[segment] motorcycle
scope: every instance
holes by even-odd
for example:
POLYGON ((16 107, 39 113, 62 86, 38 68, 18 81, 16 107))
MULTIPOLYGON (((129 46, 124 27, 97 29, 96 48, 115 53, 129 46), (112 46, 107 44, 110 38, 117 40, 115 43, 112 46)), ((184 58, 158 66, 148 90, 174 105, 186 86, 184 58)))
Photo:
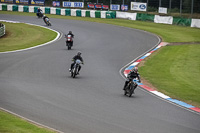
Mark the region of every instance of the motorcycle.
POLYGON ((69 51, 73 45, 73 42, 72 35, 66 35, 66 45, 68 48, 69 51))
POLYGON ((43 16, 42 10, 41 12, 35 14, 39 17, 37 18, 42 18, 43 16))
POLYGON ((75 61, 75 63, 71 71, 71 77, 75 78, 76 75, 78 75, 78 71, 81 66, 79 65, 84 63, 80 62, 82 61, 78 59, 75 61))
POLYGON ((136 82, 139 81, 137 79, 133 79, 132 81, 131 79, 125 88, 124 91, 124 95, 126 95, 130 97, 131 97, 134 92, 134 91, 138 85, 137 84, 136 82))
POLYGON ((45 22, 47 26, 51 26, 51 22, 50 22, 49 18, 45 18, 44 22, 45 22))

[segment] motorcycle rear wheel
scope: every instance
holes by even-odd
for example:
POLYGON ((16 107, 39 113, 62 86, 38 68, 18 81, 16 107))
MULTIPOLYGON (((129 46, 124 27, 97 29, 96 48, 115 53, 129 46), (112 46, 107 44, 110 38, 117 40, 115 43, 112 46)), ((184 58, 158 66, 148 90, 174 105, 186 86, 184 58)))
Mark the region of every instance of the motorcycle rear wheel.
POLYGON ((129 87, 129 95, 127 96, 131 97, 133 93, 133 86, 131 84, 129 87))

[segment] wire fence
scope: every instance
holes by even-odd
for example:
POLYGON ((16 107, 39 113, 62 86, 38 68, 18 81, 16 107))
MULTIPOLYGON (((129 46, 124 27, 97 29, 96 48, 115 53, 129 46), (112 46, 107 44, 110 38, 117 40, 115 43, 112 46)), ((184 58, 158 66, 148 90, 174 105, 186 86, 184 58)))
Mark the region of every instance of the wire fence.
POLYGON ((191 17, 195 17, 200 18, 200 0, 70 0, 68 1, 75 2, 84 2, 85 7, 86 7, 88 2, 95 3, 102 3, 106 5, 116 4, 123 5, 128 5, 128 11, 131 12, 135 12, 137 11, 132 11, 130 10, 131 2, 138 2, 147 3, 147 11, 145 12, 156 14, 158 14, 158 11, 159 7, 167 8, 167 15, 182 16, 191 17))

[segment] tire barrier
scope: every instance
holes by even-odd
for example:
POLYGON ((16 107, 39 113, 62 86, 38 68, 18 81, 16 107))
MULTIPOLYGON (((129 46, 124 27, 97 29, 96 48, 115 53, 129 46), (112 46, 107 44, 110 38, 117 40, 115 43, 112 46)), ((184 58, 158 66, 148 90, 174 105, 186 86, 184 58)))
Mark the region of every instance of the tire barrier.
POLYGON ((3 37, 1 36, 5 35, 5 25, 1 23, 0 24, 0 37, 3 37))
POLYGON ((30 6, 7 4, 0 3, 0 10, 5 11, 10 11, 27 12, 36 13, 38 8, 42 9, 42 11, 46 14, 51 14, 67 16, 86 17, 99 18, 103 18, 112 19, 119 18, 124 19, 145 21, 151 21, 155 23, 171 24, 176 25, 188 26, 193 27, 200 28, 200 19, 183 18, 179 17, 165 16, 148 14, 146 13, 134 13, 115 11, 104 11, 77 9, 58 8, 54 7, 34 6, 30 6))

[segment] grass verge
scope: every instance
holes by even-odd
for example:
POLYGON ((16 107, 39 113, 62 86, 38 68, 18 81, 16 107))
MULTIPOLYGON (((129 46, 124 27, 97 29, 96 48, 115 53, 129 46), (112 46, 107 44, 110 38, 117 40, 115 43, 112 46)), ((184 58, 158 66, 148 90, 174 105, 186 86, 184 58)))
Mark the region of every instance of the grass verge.
POLYGON ((0 40, 0 52, 11 51, 16 50, 23 49, 39 45, 45 43, 54 39, 57 35, 57 33, 48 29, 36 26, 26 24, 22 23, 12 23, 2 22, 6 27, 6 33, 0 40))
POLYGON ((199 80, 200 74, 200 55, 199 53, 200 49, 200 45, 196 45, 194 44, 192 45, 185 45, 167 46, 162 48, 155 53, 150 56, 150 59, 146 60, 142 66, 140 68, 140 73, 142 77, 146 77, 144 78, 151 83, 161 92, 172 97, 193 105, 200 107, 200 87, 199 89, 200 84, 199 80))
POLYGON ((49 130, 41 127, 36 126, 32 124, 31 124, 25 120, 22 119, 16 116, 14 116, 8 113, 1 110, 0 111, 0 133, 56 133, 54 132, 49 130))

